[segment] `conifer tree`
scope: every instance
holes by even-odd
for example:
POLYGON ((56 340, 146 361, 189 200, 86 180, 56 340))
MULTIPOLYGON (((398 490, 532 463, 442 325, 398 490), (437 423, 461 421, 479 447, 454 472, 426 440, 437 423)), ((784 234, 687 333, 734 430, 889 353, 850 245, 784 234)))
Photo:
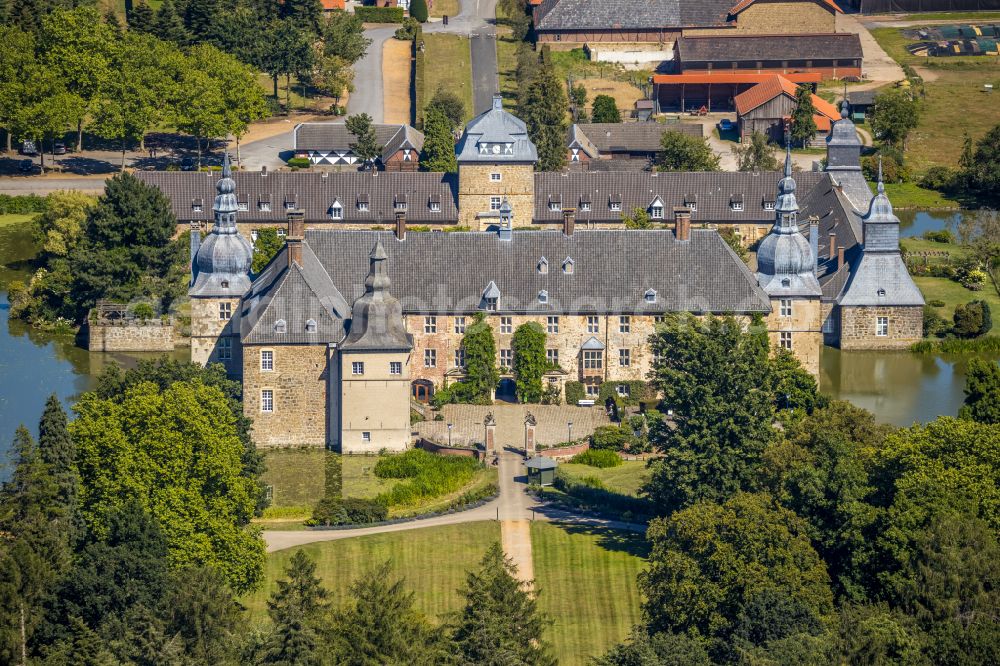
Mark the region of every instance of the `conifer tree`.
POLYGON ((368 114, 364 113, 348 117, 345 122, 346 129, 355 137, 355 142, 349 144, 349 148, 364 164, 366 169, 374 167, 376 161, 381 155, 383 146, 378 143, 372 119, 368 114))
POLYGON ((429 106, 427 112, 424 125, 425 140, 420 162, 421 168, 428 171, 453 173, 457 171, 457 163, 455 153, 455 145, 452 133, 451 122, 441 109, 435 106, 429 106))
POLYGON ((792 111, 790 132, 791 138, 794 142, 799 143, 804 147, 815 136, 817 129, 814 116, 817 112, 812 100, 812 90, 807 86, 799 86, 796 93, 796 108, 792 111))
POLYGON ((326 607, 328 594, 315 574, 316 564, 301 549, 291 557, 286 572, 287 579, 278 581, 278 587, 268 602, 268 612, 276 628, 267 644, 263 661, 267 664, 281 664, 309 666, 320 663, 318 627, 320 619, 326 607))
POLYGON ((173 0, 165 0, 158 10, 157 10, 152 28, 152 33, 160 39, 182 45, 186 43, 188 38, 188 34, 185 28, 183 21, 177 12, 172 1, 173 0))
POLYGON ((48 472, 57 488, 57 498, 58 508, 65 518, 62 522, 64 529, 68 529, 75 521, 77 503, 78 477, 75 462, 75 448, 67 427, 67 416, 58 397, 53 393, 47 400, 39 425, 39 452, 42 460, 48 467, 48 472))
POLYGON ((454 630, 453 640, 461 664, 517 666, 542 666, 556 663, 542 637, 547 620, 538 610, 536 597, 530 592, 530 583, 517 579, 517 567, 504 553, 499 543, 493 543, 481 561, 479 570, 467 574, 466 585, 462 593, 465 599, 465 604, 454 630))
POLYGON ((560 169, 565 162, 565 150, 564 141, 568 104, 564 88, 553 66, 546 46, 542 50, 539 65, 526 89, 523 103, 519 99, 519 111, 527 126, 530 138, 535 143, 538 154, 537 169, 545 171, 554 171, 560 169))
POLYGON ((409 11, 412 18, 422 23, 426 22, 428 18, 428 8, 426 0, 411 0, 409 11))
POLYGON ((621 116, 614 98, 608 95, 597 95, 593 101, 592 112, 592 122, 597 123, 622 123, 621 116))
POLYGON ((155 14, 145 0, 139 0, 139 2, 133 6, 131 11, 127 14, 127 22, 129 30, 142 33, 152 33, 155 20, 155 14))

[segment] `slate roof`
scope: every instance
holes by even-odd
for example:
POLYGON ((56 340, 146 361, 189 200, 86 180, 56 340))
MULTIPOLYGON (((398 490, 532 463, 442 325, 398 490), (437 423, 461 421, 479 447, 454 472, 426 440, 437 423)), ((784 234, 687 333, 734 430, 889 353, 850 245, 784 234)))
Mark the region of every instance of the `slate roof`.
POLYGON ((501 163, 535 163, 538 159, 536 147, 529 137, 525 122, 503 109, 501 95, 494 94, 491 108, 469 121, 456 147, 456 158, 459 163, 472 162, 501 163), (501 146, 496 152, 488 149, 494 146, 501 146))
POLYGON ((842 59, 862 59, 862 50, 859 36, 854 33, 779 35, 746 35, 694 37, 684 36, 678 39, 676 43, 679 58, 682 63, 700 62, 719 63, 729 63, 733 61, 784 61, 842 59))
POLYGON ((856 105, 869 106, 873 104, 876 96, 884 90, 880 89, 870 89, 868 90, 849 90, 847 94, 847 100, 850 106, 856 105))
MULTIPOLYGON (((590 221, 604 223, 620 222, 622 213, 630 213, 635 207, 646 209, 657 196, 664 204, 665 221, 669 221, 673 207, 695 205, 691 222, 716 222, 769 224, 774 222, 774 210, 764 209, 764 202, 775 202, 779 172, 608 172, 592 171, 567 173, 541 172, 535 174, 535 203, 534 222, 539 223, 556 223, 562 220, 562 212, 549 210, 549 202, 558 200, 562 208, 576 208, 576 220, 579 225, 590 221), (743 201, 743 211, 733 210, 732 203, 735 198, 743 201), (614 200, 621 200, 621 211, 611 210, 610 203, 614 200), (583 210, 581 203, 590 202, 590 211, 583 210)), ((829 175, 819 172, 799 172, 795 177, 802 194, 823 183, 827 188, 830 184, 829 175)), ((803 214, 811 214, 809 207, 805 205, 803 214)))
POLYGON ((612 1, 590 0, 545 0, 535 9, 535 28, 540 31, 630 29, 643 29, 652 30, 667 28, 725 26, 732 0, 616 0, 612 1))
MULTIPOLYGON (((306 247, 312 251, 347 302, 353 302, 364 293, 370 250, 381 239, 386 253, 392 295, 400 301, 404 313, 474 313, 481 310, 484 291, 492 281, 500 292, 497 311, 543 313, 655 313, 675 311, 768 312, 771 305, 749 270, 714 230, 692 229, 690 242, 677 242, 670 230, 580 230, 568 237, 557 231, 515 231, 511 240, 503 241, 492 232, 410 233, 400 242, 389 232, 363 231, 306 230, 306 247), (541 256, 549 259, 548 273, 537 272, 541 256), (657 292, 655 303, 647 303, 643 295, 651 288, 657 292), (566 258, 573 259, 573 273, 565 273, 561 268, 566 258), (548 291, 547 303, 539 302, 538 293, 548 291)), ((267 291, 269 287, 255 283, 254 290, 267 291)), ((302 253, 307 267, 311 260, 306 252, 302 253)), ((258 282, 274 279, 263 275, 258 282)))
MULTIPOLYGON (((293 131, 294 148, 295 152, 312 150, 325 151, 350 151, 350 145, 356 141, 355 136, 348 131, 344 122, 309 122, 296 125, 293 131)), ((424 138, 423 134, 409 125, 383 124, 375 124, 374 128, 377 141, 383 148, 381 157, 384 162, 401 149, 408 148, 418 151, 422 149, 424 138)))
POLYGON ((660 150, 662 137, 665 131, 673 131, 692 136, 703 137, 702 124, 686 123, 678 123, 669 125, 653 122, 641 122, 637 123, 581 123, 570 126, 568 133, 568 147, 580 147, 592 158, 598 157, 600 153, 619 152, 656 152, 660 150))
MULTIPOLYGON (((236 214, 237 221, 271 222, 283 225, 287 216, 286 203, 305 211, 305 220, 335 222, 330 216, 334 201, 339 201, 343 210, 343 222, 359 224, 388 224, 394 222, 394 207, 405 197, 407 219, 410 224, 457 223, 457 181, 455 175, 420 172, 374 172, 268 172, 235 172, 236 196, 242 207, 236 214), (429 203, 433 200, 439 203, 440 212, 431 211, 429 203), (358 205, 361 200, 367 200, 368 211, 360 210, 358 205), (260 209, 260 202, 270 202, 270 211, 260 209)), ((173 213, 181 221, 207 221, 212 219, 211 211, 202 206, 202 211, 193 210, 192 200, 211 198, 216 176, 206 172, 166 172, 140 171, 135 174, 142 181, 160 188, 172 202, 173 213)))

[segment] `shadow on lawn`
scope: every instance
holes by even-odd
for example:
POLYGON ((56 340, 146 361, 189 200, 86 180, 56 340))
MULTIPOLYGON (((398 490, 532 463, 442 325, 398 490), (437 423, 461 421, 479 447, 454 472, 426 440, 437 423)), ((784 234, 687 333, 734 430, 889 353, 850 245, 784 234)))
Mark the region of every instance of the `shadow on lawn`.
POLYGON ((572 535, 583 534, 597 537, 596 543, 605 550, 612 551, 624 552, 646 560, 650 553, 650 546, 644 534, 640 533, 612 528, 600 525, 572 523, 563 523, 553 522, 552 525, 560 528, 572 535))

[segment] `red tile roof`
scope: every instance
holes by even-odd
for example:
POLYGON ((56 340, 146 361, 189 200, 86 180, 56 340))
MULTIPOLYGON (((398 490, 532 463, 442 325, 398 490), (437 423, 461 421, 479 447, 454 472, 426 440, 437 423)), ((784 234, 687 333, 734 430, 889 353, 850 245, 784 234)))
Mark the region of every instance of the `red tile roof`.
MULTIPOLYGON (((780 95, 785 94, 792 98, 796 97, 797 85, 784 76, 772 75, 769 79, 736 96, 734 101, 738 114, 744 115, 780 95)), ((817 113, 813 115, 818 131, 829 132, 832 126, 832 122, 840 119, 840 113, 835 105, 813 94, 812 101, 817 113)))
POLYGON ((333 10, 345 10, 345 0, 321 0, 322 9, 326 11, 333 10))
MULTIPOLYGON (((742 11, 755 2, 755 0, 741 0, 729 10, 729 15, 735 15, 742 11)), ((844 13, 833 0, 816 0, 819 2, 826 5, 838 13, 844 13)))
MULTIPOLYGON (((709 74, 695 73, 664 75, 654 75, 653 84, 706 84, 710 83, 725 84, 737 84, 760 83, 776 76, 772 73, 730 73, 721 72, 709 74)), ((818 83, 823 79, 820 72, 800 72, 783 75, 784 78, 794 83, 818 83)))

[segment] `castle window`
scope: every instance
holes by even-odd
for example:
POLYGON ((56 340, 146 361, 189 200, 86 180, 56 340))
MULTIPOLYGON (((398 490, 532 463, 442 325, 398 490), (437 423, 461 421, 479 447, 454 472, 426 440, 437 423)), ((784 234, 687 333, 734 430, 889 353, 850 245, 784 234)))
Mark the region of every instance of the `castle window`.
POLYGON ((662 206, 654 206, 650 208, 650 217, 654 219, 663 219, 663 210, 662 206))
POLYGON ((226 361, 231 359, 232 343, 232 339, 227 337, 219 339, 218 354, 218 359, 221 361, 226 361))
POLYGON ((630 394, 630 386, 627 384, 618 384, 616 387, 616 392, 619 396, 624 397, 628 397, 630 394))
POLYGON ((361 434, 361 438, 363 443, 370 443, 371 441, 371 432, 369 431, 363 431, 361 434))
POLYGON ((203 199, 193 199, 192 202, 192 210, 195 212, 202 212, 203 208, 203 199))
POLYGON ((356 362, 352 362, 352 375, 359 376, 364 375, 364 362, 354 361, 356 362))
POLYGON ((273 390, 269 389, 263 389, 261 392, 261 412, 266 413, 271 413, 274 411, 273 390))
POLYGON ((743 199, 739 195, 731 197, 730 204, 731 210, 738 212, 744 210, 743 199))
POLYGON ((548 303, 548 291, 543 290, 538 293, 538 299, 539 303, 546 304, 548 303))
POLYGON ((600 386, 589 382, 586 386, 586 395, 590 398, 595 398, 599 397, 600 391, 600 386))
POLYGON ((823 322, 822 328, 822 332, 828 334, 834 334, 834 320, 832 316, 828 316, 823 322))
POLYGON ((879 288, 877 291, 877 296, 880 297, 885 297, 886 295, 886 290, 883 288, 879 288))
POLYGON ((562 265, 563 273, 566 274, 574 274, 574 262, 572 258, 568 257, 564 261, 562 265))
POLYGON ((227 320, 231 319, 232 313, 232 304, 229 302, 219 302, 219 320, 227 320))
POLYGON ((424 316, 424 325, 423 327, 424 333, 437 333, 437 324, 435 316, 424 316))
POLYGON ((456 334, 464 334, 466 329, 466 317, 462 316, 455 317, 454 328, 456 334))
POLYGON ((497 196, 490 196, 490 210, 495 211, 500 209, 502 202, 501 197, 497 196))
POLYGON ((625 367, 630 367, 630 363, 631 359, 630 349, 619 349, 619 362, 620 366, 625 367))
POLYGON ((269 201, 259 201, 258 204, 258 210, 261 212, 271 212, 271 205, 269 201))
POLYGON ((500 172, 492 172, 490 175, 490 181, 493 182, 501 182, 502 177, 500 172))
POLYGON ((220 283, 221 288, 226 289, 230 288, 229 287, 229 281, 227 280, 222 280, 220 283))
POLYGON ((540 274, 548 274, 548 262, 546 258, 542 257, 539 261, 537 265, 537 272, 540 274))
POLYGON ((280 319, 275 322, 274 327, 274 332, 282 334, 286 333, 287 327, 285 320, 280 319))
POLYGON ((500 320, 500 334, 507 334, 512 333, 512 317, 508 316, 503 316, 500 320))
POLYGON ((431 368, 436 367, 436 349, 424 349, 424 367, 431 368))
POLYGON ((599 350, 594 350, 592 351, 584 351, 583 356, 584 368, 587 369, 601 370, 603 366, 603 352, 599 350))
POLYGON ((888 317, 876 317, 876 337, 888 337, 888 332, 889 322, 888 317))
POLYGON ((497 311, 498 307, 498 298, 486 298, 486 309, 493 312, 497 311))
POLYGON ((780 299, 780 316, 785 317, 792 317, 792 299, 780 299))
POLYGON ((456 368, 461 368, 465 367, 465 349, 456 349, 455 354, 454 363, 456 368))
POLYGON ((648 289, 644 295, 644 299, 646 303, 656 303, 657 297, 657 292, 652 289, 648 289))
POLYGON ((249 206, 248 201, 244 199, 245 200, 242 200, 238 201, 238 210, 241 211, 247 211, 249 210, 249 206))
POLYGON ((790 279, 788 278, 783 278, 781 281, 781 286, 784 288, 789 288, 790 286, 790 279))
POLYGON ((591 203, 589 202, 581 202, 580 205, 580 210, 583 212, 587 212, 591 211, 591 203))
POLYGON ((547 316, 547 333, 559 333, 559 316, 547 316))
POLYGON ((779 344, 782 349, 792 350, 792 333, 790 332, 784 331, 779 333, 779 344))
POLYGON ((619 333, 630 333, 631 325, 631 317, 627 315, 622 315, 619 319, 619 333))
POLYGON ((306 332, 314 333, 317 329, 317 325, 316 320, 310 319, 305 323, 305 328, 306 332))
POLYGON ((600 320, 599 316, 587 316, 587 332, 593 334, 599 333, 600 324, 600 320))
POLYGON ((343 220, 343 207, 339 202, 335 201, 331 207, 330 212, 331 218, 337 220, 343 220))
POLYGON ((622 206, 621 201, 614 201, 610 202, 609 207, 611 211, 620 211, 622 210, 622 206))
POLYGON ((773 201, 769 201, 765 200, 764 202, 763 200, 763 208, 764 210, 773 211, 775 208, 775 202, 773 201))
POLYGON ((500 360, 499 364, 502 369, 507 369, 509 370, 512 366, 512 349, 500 349, 500 360))
POLYGON ((274 370, 274 356, 272 350, 260 350, 260 370, 266 372, 270 372, 274 370))
POLYGON ((396 361, 391 361, 389 364, 389 375, 402 375, 402 362, 396 361))
POLYGON ((546 349, 546 360, 550 366, 559 366, 559 349, 546 349))

